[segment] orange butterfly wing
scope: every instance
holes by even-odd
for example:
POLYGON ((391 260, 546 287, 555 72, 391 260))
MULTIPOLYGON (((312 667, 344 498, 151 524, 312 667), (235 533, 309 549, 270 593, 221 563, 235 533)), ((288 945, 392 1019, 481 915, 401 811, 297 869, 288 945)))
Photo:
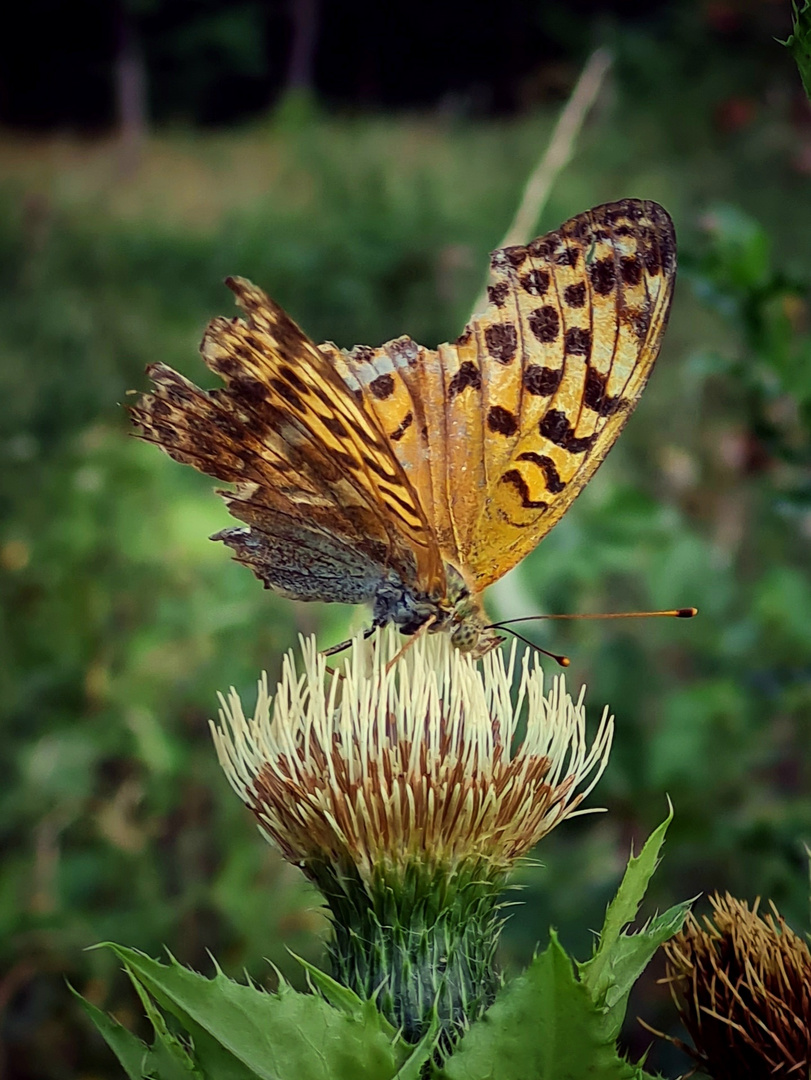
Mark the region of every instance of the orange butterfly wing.
POLYGON ((368 410, 375 413, 422 502, 445 558, 462 569, 478 591, 499 578, 529 553, 560 518, 600 465, 639 399, 659 350, 672 299, 676 265, 674 228, 668 214, 656 203, 625 199, 581 214, 528 246, 502 249, 492 254, 488 309, 474 318, 457 341, 430 351, 403 337, 373 350, 364 346, 343 354, 330 344, 320 347, 346 381, 361 392, 368 410))
POLYGON ((248 320, 219 318, 212 321, 200 346, 204 361, 225 380, 225 388, 205 392, 162 363, 147 369, 155 384, 154 394, 142 396, 130 412, 143 437, 176 459, 237 487, 225 497, 231 513, 258 531, 251 537, 246 530, 228 530, 220 535, 265 582, 301 598, 344 599, 335 592, 345 571, 364 580, 345 597, 349 600, 390 569, 417 593, 444 596, 445 578, 436 538, 414 490, 375 417, 364 408, 323 355, 278 305, 249 282, 239 278, 227 280, 248 320), (295 572, 285 576, 284 559, 295 563, 295 572), (289 579, 289 588, 278 583, 289 579))

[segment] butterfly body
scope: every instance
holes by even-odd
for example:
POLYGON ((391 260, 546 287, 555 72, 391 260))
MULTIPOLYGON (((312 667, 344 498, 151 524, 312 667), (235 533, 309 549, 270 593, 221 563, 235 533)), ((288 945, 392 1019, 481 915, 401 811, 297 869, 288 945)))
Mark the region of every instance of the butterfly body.
POLYGON ((234 486, 225 496, 229 511, 245 525, 216 534, 268 587, 296 599, 371 603, 374 626, 394 623, 407 634, 422 628, 449 633, 456 647, 480 655, 499 642, 482 608, 482 590, 522 559, 556 523, 598 467, 642 393, 666 325, 675 273, 673 222, 656 203, 626 200, 588 211, 527 246, 501 249, 491 256, 490 304, 455 341, 430 351, 405 336, 380 346, 342 351, 329 342, 316 347, 274 301, 244 279, 228 279, 246 319, 214 319, 200 347, 205 363, 223 378, 225 387, 205 392, 164 364, 149 366, 155 389, 131 410, 142 435, 173 457, 234 486))
MULTIPOLYGON (((487 627, 488 620, 483 608, 458 570, 449 564, 445 564, 445 587, 433 595, 419 592, 405 582, 393 571, 359 557, 350 547, 341 548, 329 537, 312 538, 307 531, 300 528, 291 531, 287 543, 268 543, 267 539, 248 528, 230 528, 215 534, 212 539, 223 541, 234 551, 235 559, 253 569, 269 588, 292 599, 372 605, 372 625, 379 628, 393 622, 404 634, 413 634, 428 622, 430 632, 446 631, 460 651, 472 651, 479 655, 493 648, 502 639, 487 627)), ((278 522, 274 533, 278 538, 278 522)))

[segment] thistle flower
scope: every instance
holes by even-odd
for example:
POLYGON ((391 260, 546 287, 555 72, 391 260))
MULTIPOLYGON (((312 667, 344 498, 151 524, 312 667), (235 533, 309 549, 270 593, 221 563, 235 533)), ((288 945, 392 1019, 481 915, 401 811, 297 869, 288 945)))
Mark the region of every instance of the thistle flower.
POLYGON ((333 938, 329 946, 334 976, 366 999, 376 994, 378 1007, 413 1042, 423 1035, 435 1006, 447 1041, 492 1002, 500 979, 493 959, 502 923, 498 899, 510 867, 563 819, 576 813, 606 767, 614 721, 606 708, 590 749, 586 742, 583 691, 575 704, 558 675, 546 696, 538 657, 523 656, 515 701, 510 697, 517 653, 491 652, 478 663, 449 645, 446 635, 421 636, 399 656, 403 639, 388 631, 367 644, 359 637, 340 671, 331 673, 313 638, 302 643, 302 672, 289 652, 273 699, 263 674, 253 718, 246 719, 237 692, 221 697, 220 726, 211 724, 219 759, 235 791, 255 815, 265 836, 320 889, 332 914, 333 938))
POLYGON ((775 908, 764 918, 758 914, 759 901, 750 909, 747 904, 728 895, 710 897, 713 915, 704 917, 704 926, 691 914, 681 932, 663 946, 667 959, 667 979, 683 1022, 693 1040, 694 1049, 678 1043, 708 1075, 717 1080, 738 1080, 742 1077, 808 1077, 811 1066, 811 954, 805 942, 788 927, 775 908))

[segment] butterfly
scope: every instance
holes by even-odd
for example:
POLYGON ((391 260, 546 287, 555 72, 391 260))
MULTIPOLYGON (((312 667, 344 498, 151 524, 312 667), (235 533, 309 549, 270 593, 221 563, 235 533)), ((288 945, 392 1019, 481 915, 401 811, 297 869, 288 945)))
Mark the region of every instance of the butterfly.
POLYGON ((275 302, 244 278, 226 279, 245 318, 214 318, 200 345, 204 361, 225 385, 205 391, 163 363, 149 365, 154 391, 140 397, 130 414, 141 436, 174 458, 234 487, 223 494, 230 513, 244 524, 215 534, 266 586, 293 599, 372 604, 373 627, 394 623, 405 633, 447 631, 456 647, 480 657, 500 642, 483 609, 482 591, 525 557, 567 510, 611 448, 644 389, 660 347, 672 300, 676 263, 675 233, 668 213, 655 202, 627 199, 588 210, 526 246, 505 247, 492 253, 487 306, 454 342, 427 349, 405 335, 376 348, 359 345, 346 352, 329 342, 316 346, 275 302))

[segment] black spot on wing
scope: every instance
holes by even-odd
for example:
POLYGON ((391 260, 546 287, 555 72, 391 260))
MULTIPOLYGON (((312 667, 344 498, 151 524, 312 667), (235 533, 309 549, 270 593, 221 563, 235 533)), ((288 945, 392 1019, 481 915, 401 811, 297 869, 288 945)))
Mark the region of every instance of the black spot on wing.
POLYGON ((460 365, 458 370, 452 378, 448 386, 448 399, 452 400, 466 389, 472 387, 476 390, 481 390, 481 374, 478 368, 471 361, 466 361, 460 365))
POLYGON ((557 339, 560 329, 560 321, 557 309, 550 305, 546 305, 531 312, 528 318, 529 327, 536 338, 543 343, 551 343, 557 339))
POLYGON ((623 406, 623 399, 618 396, 611 396, 606 393, 606 377, 593 368, 589 368, 586 376, 583 399, 585 406, 592 411, 603 417, 611 416, 623 406))
POLYGON ((596 437, 596 433, 583 437, 576 437, 565 413, 559 410, 553 409, 547 412, 539 424, 539 431, 542 436, 548 439, 554 444, 573 453, 584 453, 591 448, 596 437))
POLYGON ((504 365, 511 363, 515 357, 517 348, 517 334, 515 326, 509 323, 499 323, 485 328, 485 342, 489 353, 496 361, 504 365))
POLYGON ((395 442, 400 440, 404 435, 413 422, 413 413, 409 411, 395 430, 388 435, 390 439, 395 442))
POLYGON ((562 369, 553 369, 534 364, 527 367, 523 373, 523 385, 527 392, 535 396, 549 396, 555 392, 560 384, 563 374, 562 369))
POLYGON ((541 455, 531 451, 527 451, 518 455, 518 460, 528 461, 536 465, 543 471, 547 490, 553 494, 558 494, 565 488, 566 484, 560 477, 554 462, 548 455, 541 455))
POLYGON ((506 436, 511 436, 515 434, 518 428, 518 422, 514 414, 508 410, 498 405, 494 405, 488 410, 487 422, 489 430, 495 433, 506 436))
POLYGON ((513 267, 518 268, 523 265, 527 257, 527 248, 520 246, 514 246, 503 249, 503 253, 505 258, 513 267))
POLYGON ((584 282, 581 282, 567 286, 564 291, 564 302, 569 306, 575 308, 581 308, 585 305, 586 291, 584 282))
POLYGON ((488 299, 490 303, 494 304, 499 308, 503 306, 509 291, 509 284, 506 282, 499 282, 494 285, 488 286, 487 291, 488 299))
POLYGON ((534 269, 518 278, 523 289, 531 295, 538 296, 544 296, 549 289, 550 281, 550 276, 547 270, 534 269))
POLYGON ((369 389, 373 396, 379 400, 385 400, 393 394, 395 385, 392 375, 388 374, 381 374, 369 384, 369 389))
POLYGON ((554 232, 542 237, 540 237, 530 243, 527 249, 532 257, 542 260, 550 260, 559 249, 561 245, 561 239, 559 233, 554 232))
POLYGON ((503 474, 500 482, 508 484, 516 490, 520 498, 523 507, 529 509, 544 510, 548 508, 548 503, 542 500, 531 500, 530 495, 529 488, 525 480, 521 474, 517 469, 510 469, 503 474))
POLYGON ((599 295, 607 295, 614 289, 616 282, 616 273, 613 259, 609 258, 604 258, 594 262, 589 271, 593 289, 599 295))
POLYGON ((571 355, 581 355, 587 358, 590 356, 592 343, 591 334, 590 330, 578 327, 572 327, 566 331, 564 349, 566 354, 571 355))
POLYGON ((630 287, 636 286, 641 280, 642 267, 639 261, 636 257, 623 257, 621 260, 621 275, 624 283, 630 287))

